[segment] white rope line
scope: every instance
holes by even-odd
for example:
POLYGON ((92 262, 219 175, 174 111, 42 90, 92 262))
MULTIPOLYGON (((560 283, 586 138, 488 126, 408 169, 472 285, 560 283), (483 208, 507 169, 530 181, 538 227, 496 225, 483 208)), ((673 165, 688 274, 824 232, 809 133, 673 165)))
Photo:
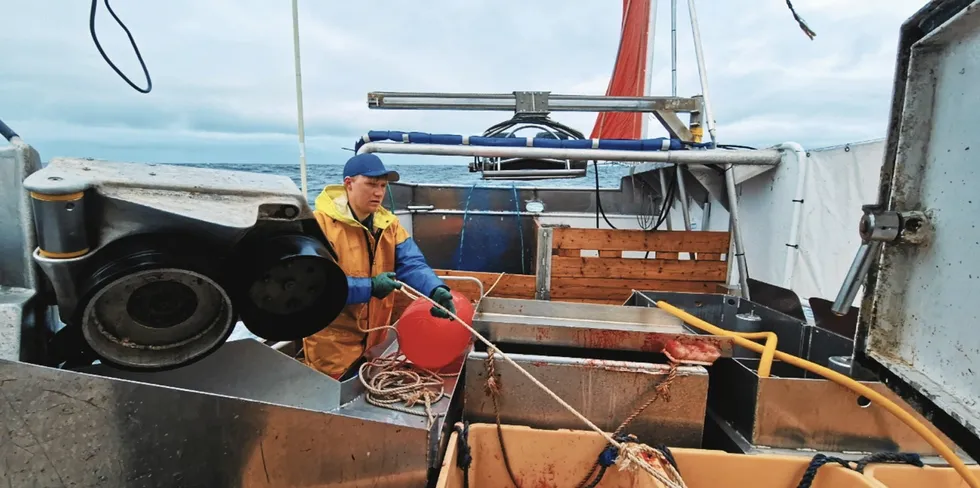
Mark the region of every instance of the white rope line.
POLYGON ((608 443, 616 447, 622 455, 632 463, 638 466, 669 488, 684 488, 683 482, 679 484, 670 479, 667 475, 656 470, 641 456, 636 448, 625 449, 626 445, 617 441, 609 434, 605 432, 551 390, 475 330, 472 326, 461 319, 453 312, 401 281, 402 287, 398 290, 414 301, 421 298, 431 303, 445 312, 452 318, 468 329, 470 333, 520 372, 530 381, 590 428, 601 435, 608 443))

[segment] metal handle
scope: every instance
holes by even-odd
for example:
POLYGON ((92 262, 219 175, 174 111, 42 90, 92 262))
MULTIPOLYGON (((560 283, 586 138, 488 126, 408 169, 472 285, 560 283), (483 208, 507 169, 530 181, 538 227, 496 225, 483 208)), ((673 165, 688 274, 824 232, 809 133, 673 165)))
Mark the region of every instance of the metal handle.
POLYGON ((429 211, 434 210, 435 206, 430 204, 431 205, 409 205, 405 208, 410 211, 429 211))
POLYGON ((859 288, 863 282, 873 260, 883 245, 882 241, 866 241, 859 248, 845 278, 831 309, 834 314, 841 316, 846 315, 850 308, 855 298, 859 288))
POLYGON ((479 289, 480 293, 480 299, 482 299, 484 294, 484 289, 483 282, 477 278, 469 276, 439 276, 437 277, 445 281, 471 281, 476 283, 479 289))

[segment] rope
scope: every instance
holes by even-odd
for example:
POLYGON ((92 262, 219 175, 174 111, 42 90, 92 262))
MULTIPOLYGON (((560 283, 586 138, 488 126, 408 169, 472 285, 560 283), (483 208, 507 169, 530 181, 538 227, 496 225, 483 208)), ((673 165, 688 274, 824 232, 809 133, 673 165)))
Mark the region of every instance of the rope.
MULTIPOLYGON (((444 378, 458 376, 458 373, 437 373, 418 366, 407 360, 399 349, 394 352, 368 361, 360 365, 358 377, 366 390, 365 399, 371 405, 413 415, 427 417, 427 428, 431 427, 436 418, 443 417, 445 413, 435 413, 431 410, 433 405, 446 398, 444 378), (418 404, 422 405, 422 410, 414 408, 418 404)), ((367 329, 359 328, 360 332, 367 333, 380 330, 391 330, 397 335, 399 330, 391 324, 367 329)))
POLYGON ((864 469, 868 464, 875 463, 901 463, 913 465, 919 467, 924 467, 918 454, 910 453, 900 453, 884 452, 870 455, 856 462, 854 467, 850 462, 840 458, 818 454, 813 457, 796 488, 810 488, 817 474, 818 470, 826 464, 835 463, 847 469, 853 470, 859 473, 863 473, 864 469))
POLYGON ((460 237, 458 247, 457 270, 463 270, 462 266, 463 256, 463 250, 466 222, 468 214, 468 210, 473 192, 477 185, 473 184, 469 190, 465 203, 461 226, 460 237))
POLYGON ((485 393, 491 397, 495 416, 496 426, 496 430, 501 451, 502 459, 509 477, 515 487, 520 488, 520 484, 517 481, 510 464, 503 437, 502 429, 499 410, 499 398, 501 386, 500 378, 496 371, 495 367, 494 350, 490 349, 486 360, 487 376, 487 380, 485 386, 485 393))
POLYGON ((794 18, 803 32, 812 40, 815 38, 816 34, 797 13, 795 9, 790 0, 786 0, 786 3, 792 14, 794 18))
POLYGON ((480 298, 481 300, 489 295, 500 282, 506 273, 505 272, 501 272, 490 288, 486 290, 480 298))
MULTIPOLYGON (((654 388, 653 395, 622 422, 613 433, 614 438, 623 438, 622 431, 647 408, 659 398, 663 398, 665 402, 670 402, 670 388, 677 376, 677 363, 671 363, 667 376, 654 388)), ((599 454, 597 461, 576 488, 594 488, 602 479, 608 466, 613 463, 607 459, 611 452, 613 461, 618 453, 615 446, 609 445, 599 454)), ((676 463, 666 446, 655 447, 662 452, 670 464, 676 469, 676 463)))
POLYGON ((591 429, 602 436, 611 444, 619 448, 622 456, 626 456, 636 466, 650 474, 668 488, 685 488, 683 483, 678 484, 662 473, 656 470, 634 450, 623 451, 624 444, 617 441, 584 416, 518 364, 501 351, 493 344, 479 333, 469 324, 461 319, 453 312, 406 284, 402 282, 402 287, 398 290, 413 300, 423 299, 446 312, 450 317, 466 327, 474 337, 486 345, 488 349, 488 355, 491 351, 497 354, 527 378, 533 384, 539 388, 591 429))
POLYGON ((469 468, 472 462, 472 456, 471 449, 468 442, 468 434, 469 424, 465 422, 454 424, 454 430, 457 434, 457 447, 458 451, 457 458, 457 467, 463 471, 463 488, 468 488, 469 468))
POLYGON ((422 416, 427 419, 427 428, 432 426, 436 419, 446 414, 432 411, 432 406, 447 397, 443 377, 456 376, 451 374, 441 375, 415 365, 406 360, 399 350, 394 352, 368 361, 360 365, 358 377, 366 390, 365 400, 372 405, 408 414, 422 416), (421 405, 421 410, 413 407, 421 405))

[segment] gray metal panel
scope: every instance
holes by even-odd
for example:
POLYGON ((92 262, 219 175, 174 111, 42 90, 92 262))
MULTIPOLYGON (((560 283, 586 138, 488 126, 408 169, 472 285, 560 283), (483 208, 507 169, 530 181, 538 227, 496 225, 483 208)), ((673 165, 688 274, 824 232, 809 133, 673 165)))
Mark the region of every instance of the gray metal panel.
MULTIPOLYGON (((774 332, 778 335, 777 350, 799 356, 805 354, 809 332, 806 324, 799 320, 751 301, 728 295, 648 291, 636 290, 626 305, 656 308, 656 301, 663 300, 721 328, 741 332, 774 332), (755 321, 743 320, 739 316, 744 314, 752 314, 759 318, 755 321)), ((743 358, 759 358, 758 354, 745 348, 733 345, 732 357, 743 358)))
POLYGON ((173 370, 154 372, 137 372, 123 370, 103 365, 96 365, 82 369, 81 372, 157 385, 246 399, 280 405, 317 411, 328 411, 341 407, 340 382, 312 369, 300 362, 253 339, 245 339, 225 343, 210 355, 196 362, 173 370))
MULTIPOLYGON (((814 457, 814 450, 809 448, 794 449, 790 448, 775 448, 767 446, 757 446, 752 443, 715 412, 708 407, 705 424, 705 442, 714 445, 724 443, 724 450, 728 452, 735 452, 749 455, 780 456, 798 456, 808 458, 814 457)), ((851 461, 857 461, 872 453, 857 451, 846 451, 834 452, 826 450, 820 450, 823 454, 851 461)), ((948 466, 944 458, 937 455, 920 456, 921 461, 926 465, 944 467, 948 466)), ((971 463, 966 458, 964 462, 971 463)))
MULTIPOLYGON (((977 331, 978 311, 975 303, 980 277, 980 262, 976 258, 980 240, 980 228, 974 225, 980 205, 975 189, 980 179, 980 135, 977 131, 977 75, 980 71, 980 3, 974 2, 947 19, 931 22, 924 12, 906 24, 902 45, 907 51, 900 51, 896 95, 889 140, 883 175, 883 196, 890 210, 924 210, 930 217, 934 232, 928 245, 886 245, 870 284, 873 291, 862 306, 861 327, 866 335, 865 352, 921 393, 975 435, 980 433, 980 335, 977 331), (927 33, 909 48, 907 38, 915 36, 918 28, 927 33), (907 81, 901 68, 904 55, 908 55, 907 81)), ((928 8, 939 11, 938 3, 928 8)))
POLYGON ((0 436, 0 477, 12 486, 87 486, 168 487, 268 486, 425 487, 428 449, 427 431, 345 416, 284 407, 247 400, 41 367, 17 362, 0 361, 0 436))
MULTIPOLYGON (((666 365, 646 363, 529 355, 509 354, 511 358, 564 400, 604 430, 611 432, 650 397, 669 369, 666 365)), ((649 444, 660 443, 678 447, 701 447, 708 383, 707 371, 699 366, 679 367, 677 376, 671 387, 671 402, 658 400, 641 413, 625 430, 649 444)), ((498 359, 495 366, 501 382, 500 415, 502 423, 553 429, 582 429, 582 423, 507 362, 498 359)), ((487 374, 485 363, 486 353, 473 352, 468 357, 465 389, 464 418, 471 422, 495 422, 492 399, 484 393, 487 374)))
MULTIPOLYGON (((914 452, 926 455, 937 455, 936 451, 920 436, 884 409, 873 404, 869 405, 849 391, 833 383, 781 362, 774 363, 771 377, 763 378, 757 377, 758 359, 721 359, 713 366, 710 382, 709 407, 720 417, 724 419, 752 445, 783 449, 806 449, 837 452, 844 451, 872 452, 889 451, 914 452)), ((882 382, 874 381, 868 371, 858 371, 855 379, 902 406, 952 447, 953 443, 882 382)))
POLYGON ((37 332, 38 321, 40 317, 35 304, 35 290, 20 288, 0 287, 0 359, 17 360, 32 354, 31 346, 34 341, 33 332, 37 332))
POLYGON ((42 322, 42 312, 33 299, 39 286, 36 266, 31 257, 36 247, 36 238, 30 199, 22 184, 24 178, 41 168, 40 155, 31 147, 21 142, 0 148, 0 359, 15 360, 36 360, 35 341, 39 326, 42 322))
POLYGON ((31 256, 36 246, 35 233, 30 199, 22 184, 24 179, 42 167, 39 156, 32 147, 23 144, 0 147, 0 257, 0 286, 34 289, 37 277, 31 256))
POLYGON ((551 300, 551 279, 552 259, 553 229, 542 225, 537 232, 537 243, 535 255, 535 299, 540 300, 551 300))

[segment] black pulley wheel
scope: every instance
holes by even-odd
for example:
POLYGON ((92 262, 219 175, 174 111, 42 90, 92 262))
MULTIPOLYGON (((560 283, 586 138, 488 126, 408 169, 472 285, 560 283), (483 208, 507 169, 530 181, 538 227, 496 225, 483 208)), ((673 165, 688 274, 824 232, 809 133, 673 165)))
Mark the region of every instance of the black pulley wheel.
POLYGON ((346 275, 333 258, 324 244, 312 237, 295 234, 282 234, 252 240, 237 253, 235 301, 241 320, 250 332, 266 340, 283 341, 294 341, 310 336, 328 326, 342 311, 346 303, 348 288, 346 275))
POLYGON ((101 249, 95 259, 96 267, 87 277, 82 287, 82 297, 76 310, 75 320, 86 342, 102 361, 125 369, 144 370, 163 370, 185 365, 205 357, 224 343, 234 329, 236 318, 230 293, 222 285, 217 263, 221 261, 221 251, 207 247, 185 236, 161 235, 144 235, 126 238, 101 249))

